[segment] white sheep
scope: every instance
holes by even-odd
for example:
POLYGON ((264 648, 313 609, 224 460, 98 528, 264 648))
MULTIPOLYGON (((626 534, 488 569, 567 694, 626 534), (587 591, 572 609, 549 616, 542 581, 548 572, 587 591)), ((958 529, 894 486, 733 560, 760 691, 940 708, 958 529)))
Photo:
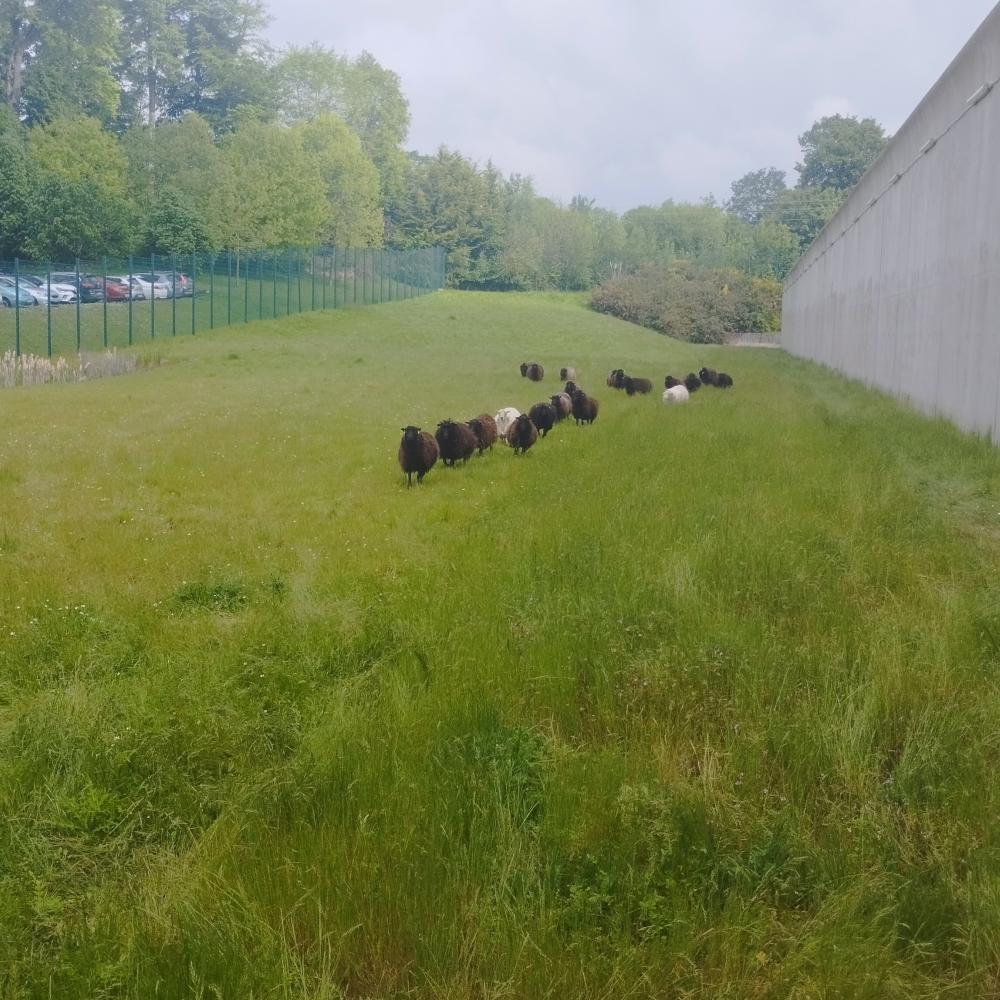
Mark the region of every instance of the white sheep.
POLYGON ((689 390, 682 384, 680 384, 664 390, 662 395, 662 399, 665 404, 674 404, 685 403, 689 401, 690 397, 689 390))
POLYGON ((520 415, 520 411, 513 407, 508 406, 501 409, 496 413, 494 418, 497 426, 497 432, 500 439, 507 442, 507 432, 514 422, 520 415))

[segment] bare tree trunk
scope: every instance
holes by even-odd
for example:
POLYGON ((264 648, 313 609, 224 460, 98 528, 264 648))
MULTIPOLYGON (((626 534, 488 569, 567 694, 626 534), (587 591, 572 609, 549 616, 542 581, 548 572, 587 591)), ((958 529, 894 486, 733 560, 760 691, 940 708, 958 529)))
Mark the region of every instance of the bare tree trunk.
POLYGON ((4 102, 15 114, 19 116, 23 84, 23 66, 26 50, 37 38, 37 31, 34 26, 25 22, 25 11, 22 3, 18 3, 15 10, 9 15, 8 23, 10 36, 9 49, 5 54, 4 67, 4 102))

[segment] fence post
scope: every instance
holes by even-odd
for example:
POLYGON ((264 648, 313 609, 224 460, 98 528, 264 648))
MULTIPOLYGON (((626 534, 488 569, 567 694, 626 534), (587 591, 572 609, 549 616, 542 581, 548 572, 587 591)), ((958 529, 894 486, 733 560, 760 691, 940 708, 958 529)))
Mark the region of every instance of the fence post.
POLYGON ((151 253, 150 258, 151 303, 150 320, 150 334, 151 340, 155 340, 155 304, 156 300, 155 293, 155 254, 151 253))
POLYGON ((210 286, 210 330, 214 330, 214 280, 216 257, 213 251, 210 262, 210 272, 209 276, 210 286))
POLYGON ((316 256, 315 247, 313 247, 310 254, 311 274, 311 311, 316 311, 316 256))
POLYGON ((133 257, 130 255, 128 259, 129 279, 128 319, 128 344, 132 346, 133 340, 133 295, 134 291, 133 284, 133 257))
POLYGON ((103 299, 103 347, 106 349, 108 345, 108 331, 107 308, 107 257, 105 256, 102 261, 102 286, 104 294, 103 299))
POLYGON ((81 341, 81 326, 80 309, 82 294, 82 289, 80 281, 80 275, 79 258, 75 258, 75 280, 77 292, 75 316, 76 320, 76 342, 77 350, 79 353, 81 341))
POLYGON ((258 320, 263 319, 263 250, 258 250, 258 320))
MULTIPOLYGON (((250 266, 249 262, 244 259, 243 264, 244 296, 244 324, 249 323, 249 270, 250 266)), ((237 271, 239 274, 239 262, 237 271)))
POLYGON ((14 294, 15 316, 15 356, 19 357, 21 353, 20 338, 20 299, 19 270, 19 259, 15 256, 14 263, 14 269, 15 285, 14 294))
POLYGON ((172 336, 176 337, 177 327, 176 305, 177 299, 177 265, 176 254, 172 252, 171 257, 172 304, 172 336))
POLYGON ((296 276, 297 296, 298 312, 302 313, 302 297, 301 280, 302 258, 302 253, 301 248, 295 248, 295 259, 296 263, 295 270, 296 276))
POLYGON ((232 293, 231 282, 232 284, 232 251, 228 248, 227 256, 227 326, 232 325, 232 313, 231 309, 232 293))
POLYGON ((291 248, 289 247, 286 252, 286 318, 290 313, 290 299, 291 277, 291 248))
POLYGON ((49 261, 47 266, 46 279, 46 285, 48 290, 49 298, 47 313, 47 356, 51 358, 52 352, 52 330, 51 317, 52 313, 51 306, 51 261, 49 261))
MULTIPOLYGON (((322 292, 321 297, 323 310, 327 309, 327 277, 328 253, 324 252, 322 256, 322 292)), ((328 251, 329 247, 324 247, 324 251, 328 251)))
POLYGON ((197 266, 196 253, 193 249, 191 257, 191 294, 192 304, 191 315, 192 335, 196 334, 196 294, 197 290, 196 279, 196 272, 197 266))

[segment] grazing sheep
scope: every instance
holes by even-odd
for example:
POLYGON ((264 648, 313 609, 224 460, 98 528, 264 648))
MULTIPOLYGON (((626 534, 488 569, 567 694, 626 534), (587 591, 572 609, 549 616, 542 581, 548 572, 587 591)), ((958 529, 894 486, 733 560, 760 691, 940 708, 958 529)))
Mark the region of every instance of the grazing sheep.
POLYGON ((714 370, 703 367, 698 374, 702 383, 709 385, 716 385, 717 374, 714 370))
POLYGON ((445 465, 453 467, 456 461, 460 459, 466 462, 479 445, 477 437, 469 425, 465 423, 457 423, 449 419, 441 422, 438 426, 435 437, 439 446, 442 460, 445 465))
POLYGON ((476 436, 480 456, 487 447, 491 450, 497 436, 497 424, 493 417, 485 413, 467 421, 468 425, 476 436))
POLYGON ((530 363, 524 362, 519 365, 521 377, 526 377, 528 368, 530 363))
POLYGON ((561 381, 574 380, 577 378, 576 371, 574 367, 561 367, 559 377, 561 381))
POLYGON ((628 395, 632 396, 636 394, 647 394, 653 390, 652 382, 647 378, 625 376, 624 381, 624 387, 628 395))
POLYGON ((528 415, 532 422, 544 438, 557 420, 555 407, 550 402, 540 402, 531 407, 528 415))
POLYGON ((606 381, 608 386, 617 389, 621 389, 625 387, 625 375, 624 370, 619 368, 612 371, 609 374, 606 381))
POLYGON ((690 397, 688 390, 683 384, 678 383, 665 389, 662 395, 663 402, 667 404, 676 404, 688 402, 690 397))
POLYGON ((412 475, 416 472, 418 484, 422 483, 423 476, 435 465, 440 453, 438 443, 432 435, 412 425, 402 428, 403 434, 398 453, 399 465, 406 476, 408 488, 412 485, 412 475))
POLYGON ((573 394, 577 391, 579 391, 579 387, 577 386, 575 382, 570 380, 566 382, 563 391, 566 395, 568 395, 572 398, 573 394))
POLYGON ((597 417, 599 405, 597 400, 589 396, 581 390, 577 390, 572 396, 573 412, 574 417, 577 424, 583 423, 592 424, 597 417))
POLYGON ((672 376, 668 374, 665 378, 664 383, 665 388, 667 389, 684 384, 672 376))
POLYGON ((513 448, 515 454, 526 452, 538 439, 538 432, 534 424, 528 415, 522 414, 517 417, 509 429, 507 435, 508 442, 513 448))
POLYGON ((544 369, 542 365, 536 363, 528 364, 527 371, 527 377, 529 380, 537 382, 543 380, 544 376, 544 369))
POLYGON ((689 373, 684 380, 684 384, 690 393, 697 391, 701 386, 701 381, 695 373, 689 373))
POLYGON ((496 413, 494 418, 496 425, 499 437, 506 442, 509 428, 520 414, 520 411, 513 407, 504 407, 496 413))
POLYGON ((715 387, 722 388, 732 387, 734 383, 732 377, 726 373, 722 372, 718 372, 716 376, 715 387))
POLYGON ((564 393, 558 393, 549 398, 556 411, 556 418, 558 422, 568 417, 572 412, 572 401, 570 395, 564 393))

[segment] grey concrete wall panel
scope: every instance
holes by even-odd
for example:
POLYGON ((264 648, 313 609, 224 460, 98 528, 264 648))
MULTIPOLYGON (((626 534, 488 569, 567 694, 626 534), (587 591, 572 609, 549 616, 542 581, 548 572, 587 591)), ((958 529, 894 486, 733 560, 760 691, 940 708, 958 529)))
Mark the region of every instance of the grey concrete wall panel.
POLYGON ((898 132, 786 279, 781 344, 792 353, 810 358, 899 396, 924 412, 946 416, 965 429, 987 434, 1000 443, 1000 9, 998 5, 898 132), (990 88, 973 103, 968 100, 985 84, 990 88))

